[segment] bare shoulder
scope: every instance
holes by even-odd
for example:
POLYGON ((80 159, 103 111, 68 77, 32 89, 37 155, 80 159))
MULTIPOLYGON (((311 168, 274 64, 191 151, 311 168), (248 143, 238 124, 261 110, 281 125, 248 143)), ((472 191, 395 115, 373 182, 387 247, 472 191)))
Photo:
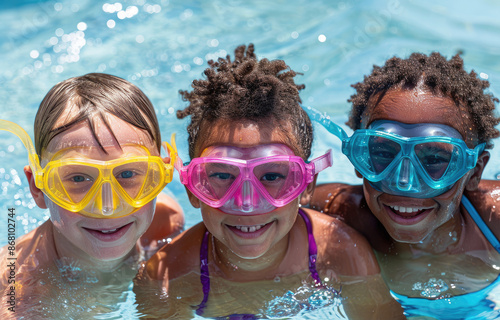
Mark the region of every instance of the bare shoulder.
POLYGON ((192 271, 199 271, 200 265, 200 258, 199 258, 202 241, 206 229, 202 221, 177 237, 170 243, 164 246, 160 249, 147 262, 144 270, 149 278, 159 280, 171 280, 179 277, 192 271))
MULTIPOLYGON (((27 234, 18 237, 15 241, 15 249, 14 254, 16 258, 15 262, 16 282, 20 282, 24 275, 30 274, 38 269, 45 268, 52 264, 56 256, 55 249, 53 245, 52 224, 49 220, 27 234)), ((7 244, 6 246, 0 248, 0 261, 5 267, 13 262, 7 258, 11 257, 12 251, 7 244)), ((8 284, 10 268, 4 268, 1 273, 0 286, 3 288, 8 284)))
POLYGON ((477 189, 473 191, 466 191, 465 195, 490 229, 499 240, 500 238, 500 181, 496 180, 481 180, 477 189))
POLYGON ((313 226, 313 232, 318 249, 318 262, 325 267, 331 268, 337 273, 343 275, 365 276, 379 273, 380 270, 372 249, 369 243, 361 234, 341 220, 335 217, 325 215, 313 210, 307 210, 313 226))
POLYGON ((158 249, 157 245, 166 239, 175 237, 184 230, 185 218, 183 211, 179 204, 175 199, 164 193, 160 193, 157 198, 155 213, 153 220, 149 227, 140 239, 140 245, 147 251, 153 253, 158 249))
POLYGON ((338 183, 328 183, 330 184, 317 185, 310 203, 311 208, 325 213, 329 215, 337 217, 348 225, 356 230, 369 240, 372 245, 380 246, 384 247, 390 239, 385 229, 371 211, 365 199, 362 185, 353 185, 338 183), (322 207, 322 210, 317 209, 322 207))
POLYGON ((360 206, 364 198, 362 185, 353 185, 338 183, 329 183, 327 184, 323 184, 316 186, 310 202, 310 207, 315 210, 329 214, 344 217, 351 213, 356 212, 360 206))

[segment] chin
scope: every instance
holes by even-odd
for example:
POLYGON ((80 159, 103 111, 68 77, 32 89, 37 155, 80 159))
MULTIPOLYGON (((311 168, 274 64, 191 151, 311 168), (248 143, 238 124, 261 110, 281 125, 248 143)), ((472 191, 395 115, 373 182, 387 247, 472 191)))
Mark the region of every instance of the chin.
POLYGON ((260 251, 262 250, 256 250, 248 251, 250 250, 241 251, 243 250, 234 251, 231 249, 232 252, 240 258, 250 260, 257 259, 263 256, 268 250, 260 251))
POLYGON ((418 230, 414 230, 413 232, 410 230, 403 230, 405 231, 400 230, 396 231, 392 230, 392 232, 388 231, 391 237, 396 241, 402 243, 415 244, 422 243, 427 236, 429 235, 430 231, 424 232, 418 230))
POLYGON ((96 248, 96 252, 92 252, 88 254, 92 256, 97 260, 99 260, 105 262, 110 262, 123 259, 127 257, 132 251, 135 247, 135 242, 134 245, 125 247, 98 248, 96 248))

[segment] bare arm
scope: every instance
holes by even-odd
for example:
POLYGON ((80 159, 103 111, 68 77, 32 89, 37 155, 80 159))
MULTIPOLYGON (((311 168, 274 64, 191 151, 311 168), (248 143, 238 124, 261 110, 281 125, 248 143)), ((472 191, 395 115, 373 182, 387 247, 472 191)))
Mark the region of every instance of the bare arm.
POLYGON ((146 251, 147 258, 149 257, 166 243, 166 239, 173 238, 179 234, 184 230, 185 217, 181 207, 173 198, 164 193, 160 193, 157 198, 155 215, 150 226, 140 238, 140 244, 146 251))
POLYGON ((337 217, 366 237, 373 247, 375 243, 387 243, 387 233, 376 217, 371 212, 365 200, 362 185, 352 185, 337 183, 330 183, 316 186, 314 193, 310 202, 310 208, 323 212, 329 215, 337 217))

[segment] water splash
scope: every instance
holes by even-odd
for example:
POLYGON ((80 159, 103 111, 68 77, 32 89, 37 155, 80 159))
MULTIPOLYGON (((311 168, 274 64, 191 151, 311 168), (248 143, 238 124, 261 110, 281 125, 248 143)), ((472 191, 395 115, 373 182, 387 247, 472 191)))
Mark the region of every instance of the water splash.
POLYGON ((427 298, 435 298, 440 296, 444 292, 448 291, 449 287, 445 281, 441 279, 430 278, 429 281, 424 283, 418 282, 413 285, 412 290, 416 291, 420 291, 420 295, 427 298))
POLYGON ((293 317, 298 315, 305 311, 317 310, 328 306, 337 307, 341 305, 342 300, 340 292, 331 287, 326 286, 318 287, 311 287, 306 285, 302 285, 295 292, 291 291, 286 292, 283 296, 275 298, 267 303, 263 314, 270 319, 279 319, 293 317))
POLYGON ((94 271, 85 271, 80 268, 78 261, 65 257, 55 261, 62 278, 70 282, 81 281, 88 283, 97 283, 98 279, 94 271))

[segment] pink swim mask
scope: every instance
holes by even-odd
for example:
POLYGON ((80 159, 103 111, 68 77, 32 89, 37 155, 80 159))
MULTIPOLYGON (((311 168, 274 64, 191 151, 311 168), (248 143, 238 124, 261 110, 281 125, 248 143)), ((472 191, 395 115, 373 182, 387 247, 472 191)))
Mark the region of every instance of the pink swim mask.
POLYGON ((183 166, 177 161, 176 168, 179 172, 181 182, 199 199, 208 205, 229 214, 252 215, 268 213, 278 207, 282 207, 298 197, 319 172, 332 165, 332 157, 330 151, 306 164, 300 156, 295 156, 292 150, 283 144, 270 144, 247 148, 243 148, 227 146, 215 146, 205 149, 199 158, 195 158, 187 165, 183 166))

